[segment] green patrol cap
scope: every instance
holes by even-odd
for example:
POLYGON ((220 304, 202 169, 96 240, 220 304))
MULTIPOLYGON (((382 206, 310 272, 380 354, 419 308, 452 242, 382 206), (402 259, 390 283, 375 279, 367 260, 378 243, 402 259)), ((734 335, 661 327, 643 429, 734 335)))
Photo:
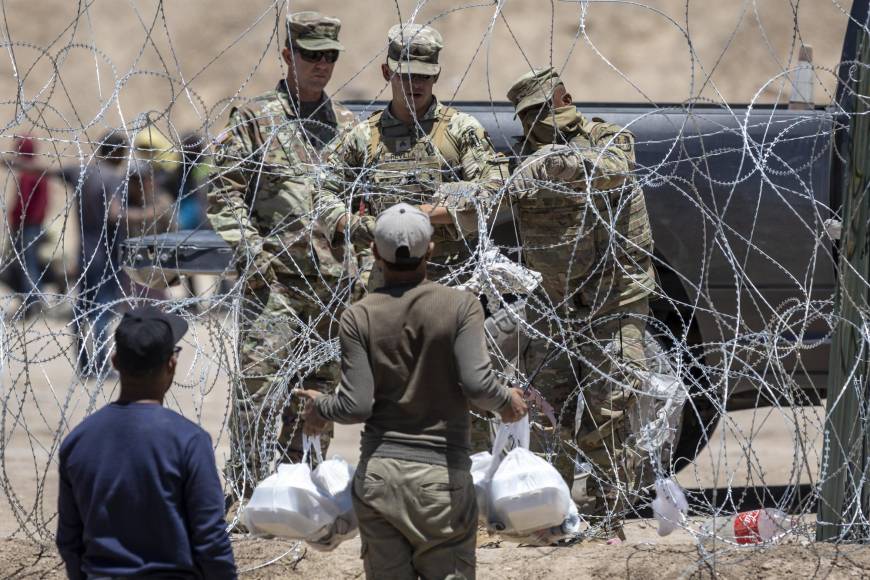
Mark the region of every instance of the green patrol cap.
POLYGON ((394 25, 388 32, 389 43, 387 65, 395 73, 406 74, 439 75, 441 68, 438 61, 439 52, 443 47, 443 40, 439 32, 430 27, 411 23, 401 25, 394 25))
POLYGON ((343 45, 338 42, 338 36, 341 26, 340 20, 325 16, 320 13, 311 11, 288 13, 286 19, 287 23, 288 37, 292 44, 306 50, 318 51, 337 50, 344 50, 343 45))
POLYGON ((526 109, 549 102, 556 87, 564 84, 554 68, 550 67, 542 70, 534 69, 524 74, 512 85, 507 94, 507 98, 514 106, 517 115, 526 109))

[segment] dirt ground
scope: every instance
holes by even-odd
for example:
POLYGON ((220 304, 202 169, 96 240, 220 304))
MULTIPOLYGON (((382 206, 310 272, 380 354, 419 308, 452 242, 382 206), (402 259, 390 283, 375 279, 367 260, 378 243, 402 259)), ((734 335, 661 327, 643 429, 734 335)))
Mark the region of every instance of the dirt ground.
MULTIPOLYGON (((738 548, 706 554, 690 543, 656 543, 634 542, 618 546, 583 544, 566 548, 530 548, 510 544, 478 549, 478 579, 483 580, 573 580, 583 578, 629 578, 637 580, 658 580, 674 578, 719 578, 731 580, 796 578, 832 579, 869 577, 870 573, 870 546, 803 545, 795 544, 764 548, 738 548)), ((339 546, 333 553, 321 553, 286 541, 236 540, 233 544, 236 560, 242 577, 251 579, 296 578, 311 580, 332 580, 364 577, 358 556, 360 542, 356 539, 339 546)), ((4 578, 63 578, 62 562, 53 550, 17 539, 0 540, 0 567, 4 578)))
MULTIPOLYGON (((72 376, 69 356, 70 330, 54 311, 26 326, 8 325, 4 328, 6 344, 19 356, 26 351, 31 361, 29 377, 15 360, 3 371, 5 411, 4 433, 6 446, 0 449, 1 482, 6 486, 7 501, 0 501, 0 539, 0 567, 0 577, 62 577, 59 560, 50 542, 56 493, 56 465, 49 460, 66 428, 60 426, 64 417, 68 426, 75 425, 90 407, 100 407, 115 396, 115 384, 80 383, 72 376), (47 547, 41 548, 22 531, 41 532, 47 547)), ((725 578, 824 577, 870 576, 870 552, 866 548, 825 546, 801 542, 811 534, 812 517, 802 518, 802 533, 782 545, 767 549, 735 549, 718 553, 714 559, 700 551, 690 532, 682 529, 665 538, 658 538, 654 521, 636 520, 627 525, 627 543, 621 547, 590 543, 563 549, 526 548, 482 536, 479 557, 480 578, 705 577, 714 574, 725 578)), ((824 414, 821 408, 798 409, 763 409, 733 413, 724 418, 696 462, 681 472, 678 479, 685 488, 812 482, 817 472, 820 444, 818 427, 824 414)), ((226 374, 218 364, 226 346, 231 322, 226 313, 203 317, 193 326, 183 345, 182 358, 168 405, 203 424, 215 441, 218 466, 223 466, 227 453, 225 425, 228 391, 226 374)), ((292 543, 237 537, 233 542, 240 569, 250 578, 353 578, 362 575, 358 539, 348 542, 329 555, 309 550, 298 563, 292 543), (290 551, 272 565, 262 566, 290 551)), ((358 427, 340 427, 329 454, 338 454, 353 462, 358 458, 358 427)), ((701 522, 692 520, 687 529, 697 530, 701 522)))

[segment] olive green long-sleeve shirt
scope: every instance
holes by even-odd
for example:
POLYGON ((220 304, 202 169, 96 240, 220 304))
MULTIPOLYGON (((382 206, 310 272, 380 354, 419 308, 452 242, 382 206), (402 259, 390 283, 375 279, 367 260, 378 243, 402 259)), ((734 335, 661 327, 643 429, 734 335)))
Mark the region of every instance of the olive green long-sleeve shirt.
POLYGON ((375 291, 346 311, 341 318, 342 379, 336 393, 317 399, 316 408, 324 419, 346 424, 365 422, 362 444, 362 457, 379 456, 463 468, 470 467, 470 404, 485 410, 498 411, 510 402, 510 391, 492 369, 485 342, 483 309, 473 294, 424 280, 417 285, 388 286, 375 291))

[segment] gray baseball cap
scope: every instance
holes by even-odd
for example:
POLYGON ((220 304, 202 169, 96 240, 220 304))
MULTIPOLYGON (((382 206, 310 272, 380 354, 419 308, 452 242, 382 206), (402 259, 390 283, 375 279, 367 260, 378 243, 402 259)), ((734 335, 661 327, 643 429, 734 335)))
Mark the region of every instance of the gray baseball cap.
POLYGON ((381 258, 390 263, 415 262, 426 255, 433 232, 429 217, 417 208, 405 203, 399 203, 385 210, 378 216, 374 233, 374 239, 377 250, 381 258), (400 247, 408 248, 408 257, 400 257, 396 255, 400 247))
POLYGON ((440 51, 443 47, 443 39, 438 31, 430 27, 411 23, 401 25, 394 25, 388 32, 389 43, 387 65, 394 73, 407 74, 438 75, 441 69, 438 59, 440 51))
POLYGON ((288 13, 286 18, 288 38, 293 44, 303 49, 315 51, 338 50, 344 50, 343 45, 337 41, 341 26, 340 20, 325 16, 318 12, 306 11, 304 12, 288 13))

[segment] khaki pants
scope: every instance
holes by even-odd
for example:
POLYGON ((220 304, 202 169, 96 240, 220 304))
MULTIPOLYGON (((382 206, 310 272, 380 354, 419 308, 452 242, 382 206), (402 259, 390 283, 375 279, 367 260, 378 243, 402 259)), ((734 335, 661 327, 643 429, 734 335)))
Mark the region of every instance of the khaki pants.
POLYGON ((473 580, 475 576, 475 560, 477 507, 471 474, 465 470, 396 459, 373 457, 360 462, 356 472, 353 489, 353 504, 358 519, 362 545, 362 557, 367 580, 444 580, 473 580))

